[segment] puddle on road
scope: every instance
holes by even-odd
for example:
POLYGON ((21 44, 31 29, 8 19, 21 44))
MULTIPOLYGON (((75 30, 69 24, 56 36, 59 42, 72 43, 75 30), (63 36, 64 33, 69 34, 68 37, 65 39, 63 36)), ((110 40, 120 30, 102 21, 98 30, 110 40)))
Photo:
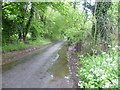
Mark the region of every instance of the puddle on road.
POLYGON ((55 61, 55 63, 53 65, 48 71, 51 75, 53 75, 54 78, 62 78, 68 75, 69 75, 69 69, 67 65, 68 65, 68 61, 63 59, 63 60, 59 58, 57 59, 59 60, 55 61))
MULTIPOLYGON (((69 81, 69 76, 70 74, 68 66, 67 53, 67 47, 64 45, 58 52, 59 56, 58 60, 55 61, 52 66, 48 71, 48 72, 51 76, 52 78, 51 83, 54 82, 59 83, 57 84, 61 84, 61 81, 63 85, 62 86, 67 83, 68 85, 69 81)), ((67 87, 68 86, 69 88, 69 85, 63 87, 67 87)))
POLYGON ((67 47, 63 46, 58 52, 59 56, 58 60, 56 60, 52 66, 48 71, 51 75, 53 75, 54 78, 62 78, 69 75, 69 71, 67 57, 67 47))

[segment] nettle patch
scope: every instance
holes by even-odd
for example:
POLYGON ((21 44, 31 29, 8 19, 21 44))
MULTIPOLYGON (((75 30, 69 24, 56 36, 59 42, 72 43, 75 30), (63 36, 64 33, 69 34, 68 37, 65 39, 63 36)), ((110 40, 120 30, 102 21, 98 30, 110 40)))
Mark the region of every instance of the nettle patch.
POLYGON ((79 65, 81 64, 84 66, 80 68, 78 72, 78 76, 80 79, 80 80, 78 84, 81 88, 118 88, 118 51, 116 50, 116 46, 115 48, 111 48, 113 49, 108 53, 103 52, 101 55, 97 55, 85 57, 80 57, 80 62, 76 63, 79 65))

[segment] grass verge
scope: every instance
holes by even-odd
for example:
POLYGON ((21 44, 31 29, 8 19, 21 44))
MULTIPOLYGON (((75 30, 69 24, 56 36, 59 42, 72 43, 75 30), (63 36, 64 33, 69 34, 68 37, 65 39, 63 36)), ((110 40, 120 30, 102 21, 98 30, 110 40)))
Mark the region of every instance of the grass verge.
POLYGON ((39 39, 35 41, 30 41, 29 44, 25 44, 22 42, 17 43, 13 44, 9 44, 9 45, 2 46, 2 51, 8 51, 15 50, 19 50, 24 49, 30 47, 36 47, 36 46, 50 43, 51 41, 46 39, 40 40, 39 39))

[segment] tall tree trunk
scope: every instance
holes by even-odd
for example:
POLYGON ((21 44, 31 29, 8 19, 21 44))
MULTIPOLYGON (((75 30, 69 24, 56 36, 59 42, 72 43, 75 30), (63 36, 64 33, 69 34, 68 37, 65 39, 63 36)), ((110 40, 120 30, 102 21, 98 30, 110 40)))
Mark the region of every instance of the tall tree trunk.
MULTIPOLYGON (((120 47, 120 0, 118 3, 118 44, 120 47)), ((120 74, 119 73, 119 75, 120 75, 120 74)))
POLYGON ((18 40, 21 40, 19 41, 23 40, 24 42, 23 36, 24 38, 25 26, 25 22, 24 24, 25 20, 24 21, 25 17, 25 16, 27 13, 28 5, 30 4, 25 4, 24 9, 21 9, 21 12, 24 12, 24 15, 19 18, 22 18, 22 23, 21 21, 20 26, 18 36, 18 40))
POLYGON ((18 40, 22 41, 20 40, 22 40, 22 35, 21 31, 19 31, 18 36, 18 40))
POLYGON ((25 29, 23 33, 23 41, 26 42, 26 37, 30 28, 30 25, 34 14, 34 10, 33 3, 31 1, 31 5, 30 16, 28 22, 26 25, 25 29))
POLYGON ((82 11, 85 11, 86 17, 85 16, 86 19, 84 21, 84 25, 86 22, 88 17, 88 13, 86 8, 87 6, 87 2, 88 1, 84 0, 84 10, 82 11))
POLYGON ((95 21, 93 25, 92 35, 94 35, 95 41, 96 42, 98 34, 101 38, 101 40, 103 40, 107 41, 107 36, 106 38, 107 31, 110 31, 106 29, 107 25, 107 22, 109 21, 106 20, 107 16, 107 12, 111 5, 111 2, 96 2, 95 5, 95 9, 94 13, 95 21))

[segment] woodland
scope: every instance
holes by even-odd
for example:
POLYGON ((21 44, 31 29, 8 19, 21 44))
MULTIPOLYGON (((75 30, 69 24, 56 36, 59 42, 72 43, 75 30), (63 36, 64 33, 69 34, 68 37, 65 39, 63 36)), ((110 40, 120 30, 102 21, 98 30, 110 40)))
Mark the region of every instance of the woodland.
POLYGON ((75 76, 79 78, 79 80, 78 84, 80 88, 118 88, 119 71, 118 62, 118 56, 120 48, 118 41, 118 28, 119 24, 118 24, 120 16, 119 14, 120 2, 88 2, 85 0, 84 1, 78 2, 3 2, 2 5, 2 51, 3 53, 8 51, 17 50, 23 49, 29 47, 33 47, 44 44, 47 44, 55 40, 63 39, 67 39, 68 46, 74 46, 76 50, 76 55, 81 60, 75 64, 78 66, 78 74, 75 76))

